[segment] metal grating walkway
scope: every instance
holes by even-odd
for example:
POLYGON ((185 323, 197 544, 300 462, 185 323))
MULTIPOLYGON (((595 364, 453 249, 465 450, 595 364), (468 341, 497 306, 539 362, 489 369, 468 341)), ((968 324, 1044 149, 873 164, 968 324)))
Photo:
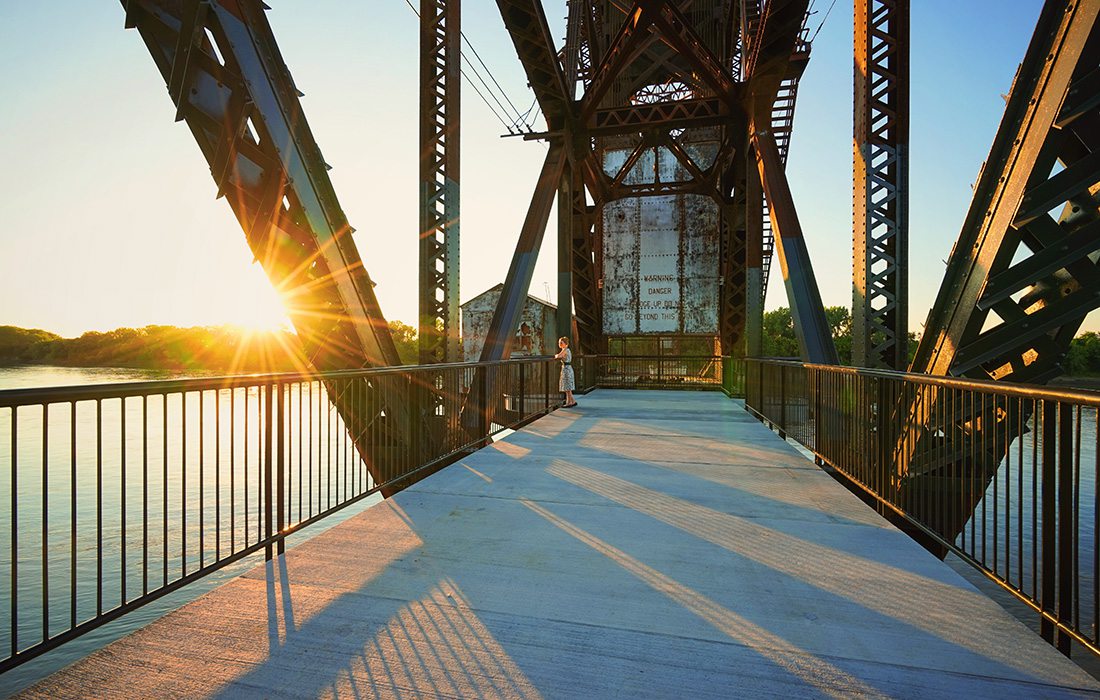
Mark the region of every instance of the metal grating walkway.
POLYGON ((580 408, 556 412, 317 537, 40 683, 25 694, 31 697, 441 697, 446 698, 635 697, 1053 697, 1097 694, 1100 685, 746 414, 739 403, 712 393, 601 390, 582 397, 580 408))

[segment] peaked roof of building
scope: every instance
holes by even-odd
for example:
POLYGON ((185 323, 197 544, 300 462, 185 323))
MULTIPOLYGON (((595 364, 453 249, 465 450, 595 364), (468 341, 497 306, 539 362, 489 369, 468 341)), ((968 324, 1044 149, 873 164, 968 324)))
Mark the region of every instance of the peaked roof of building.
MULTIPOLYGON (((465 307, 473 301, 493 292, 499 292, 503 290, 504 284, 499 283, 477 295, 468 299, 464 303, 460 304, 460 308, 465 307)), ((557 306, 543 299, 527 294, 528 301, 533 301, 539 304, 556 310, 557 306)))

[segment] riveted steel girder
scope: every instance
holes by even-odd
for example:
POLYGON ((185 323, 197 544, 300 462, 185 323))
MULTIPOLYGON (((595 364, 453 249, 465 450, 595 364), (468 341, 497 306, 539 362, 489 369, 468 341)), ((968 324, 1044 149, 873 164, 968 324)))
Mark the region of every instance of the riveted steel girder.
POLYGON ((819 364, 840 364, 831 335, 798 218, 774 137, 767 131, 753 131, 752 140, 757 162, 759 177, 769 204, 772 223, 776 234, 776 245, 803 361, 819 364))
POLYGON ((571 92, 567 88, 542 5, 540 0, 496 0, 499 10, 538 103, 551 129, 560 128, 569 110, 571 92))
POLYGON ((501 294, 501 299, 495 311, 488 330, 480 361, 497 361, 507 358, 514 333, 530 284, 550 213, 566 165, 566 155, 564 146, 559 140, 551 142, 523 225, 501 294))
MULTIPOLYGON (((763 299, 762 252, 747 249, 766 245, 762 235, 751 235, 745 226, 744 167, 748 150, 748 110, 759 106, 772 126, 783 160, 790 131, 797 82, 808 56, 808 46, 801 39, 807 0, 673 3, 666 0, 635 0, 629 4, 607 0, 570 0, 564 48, 555 54, 539 2, 497 2, 540 105, 550 106, 549 133, 530 136, 563 141, 571 183, 560 182, 559 245, 561 308, 573 301, 581 345, 599 345, 601 327, 603 209, 614 200, 701 194, 717 203, 720 290, 719 333, 726 352, 742 353, 749 286, 763 299), (748 31, 753 32, 754 64, 761 75, 745 74, 746 80, 756 82, 755 94, 748 94, 741 79, 741 61, 748 31), (640 174, 640 164, 654 162, 659 152, 667 172, 661 177, 640 174), (565 240, 572 240, 572 265, 565 266, 565 240), (744 21, 745 5, 755 5, 751 24, 744 21), (613 165, 603 155, 608 148, 617 150, 613 165), (581 83, 586 87, 579 99, 573 100, 574 91, 581 83), (569 198, 573 201, 573 217, 565 216, 569 198), (758 262, 751 272, 746 265, 750 259, 758 262), (599 230, 594 237, 589 233, 594 222, 599 230), (593 204, 583 202, 586 188, 593 204), (775 99, 784 85, 783 100, 775 99)), ((502 326, 502 344, 512 338, 502 326)), ((505 294, 497 311, 510 303, 505 294)), ((750 307, 758 313, 763 305, 754 302, 750 307)))
POLYGON ((808 0, 768 0, 763 5, 757 22, 749 22, 751 32, 743 62, 747 85, 746 93, 751 102, 750 115, 761 124, 766 123, 764 117, 770 112, 781 82, 790 74, 800 74, 804 67, 807 56, 802 56, 803 48, 800 39, 808 7, 808 0))
POLYGON ((908 366, 908 176, 909 102, 909 0, 855 0, 855 73, 853 181, 853 365, 903 370, 908 366))
POLYGON ((220 194, 225 196, 245 231, 249 245, 286 302, 289 313, 314 364, 323 370, 397 363, 396 350, 351 235, 352 231, 338 202, 327 173, 327 168, 302 112, 298 92, 281 57, 260 3, 246 0, 171 2, 164 0, 128 0, 126 21, 137 28, 167 83, 179 116, 186 121, 209 163, 220 194))
MULTIPOLYGON (((280 54, 259 0, 124 0, 127 26, 137 28, 161 73, 181 119, 185 120, 208 162, 220 196, 225 196, 245 233, 247 243, 284 300, 300 340, 312 364, 322 371, 398 364, 398 356, 345 217, 327 174, 327 167, 305 119, 298 92, 280 54)), ((374 479, 381 484, 387 460, 407 458, 416 447, 409 411, 384 401, 386 378, 377 378, 356 390, 330 396, 374 479), (368 443, 364 435, 386 435, 385 446, 368 443)))
POLYGON ((721 125, 729 122, 739 110, 731 110, 725 102, 716 98, 702 98, 665 102, 641 103, 618 107, 596 110, 587 124, 587 132, 594 137, 628 134, 659 127, 667 130, 697 128, 721 125))
POLYGON ((1047 3, 1016 78, 999 131, 977 183, 974 198, 951 257, 941 290, 929 316, 911 369, 924 373, 1035 382, 1057 375, 1069 340, 1059 341, 1060 330, 1078 326, 1088 312, 1100 305, 1100 276, 1089 255, 1099 249, 1086 243, 1098 217, 1097 191, 1100 186, 1100 112, 1095 71, 1100 58, 1100 33, 1096 28, 1100 0, 1047 3))
POLYGON ((420 117, 419 266, 419 358, 421 365, 460 361, 461 357, 459 302, 460 154, 460 0, 420 0, 420 117))
MULTIPOLYGON (((1095 261, 1100 249, 1100 80, 1096 78, 1100 57, 1100 0, 1061 0, 1046 2, 1008 99, 1004 116, 974 191, 974 197, 911 368, 918 372, 1028 383, 1042 383, 1062 372, 1061 362, 1086 314, 1100 306, 1100 272, 1095 261)), ((976 504, 994 474, 982 465, 997 465, 1013 441, 1026 430, 1033 405, 1007 403, 993 399, 959 407, 942 393, 926 387, 905 400, 892 423, 900 426, 894 453, 899 489, 917 490, 961 476, 971 481, 976 504)))

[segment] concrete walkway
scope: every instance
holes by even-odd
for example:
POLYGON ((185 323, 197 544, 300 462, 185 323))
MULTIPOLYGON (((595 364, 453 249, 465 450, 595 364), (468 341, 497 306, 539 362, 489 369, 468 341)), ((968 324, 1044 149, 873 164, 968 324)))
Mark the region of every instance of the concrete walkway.
POLYGON ((1098 695, 1096 682, 745 413, 740 404, 713 393, 600 391, 581 398, 580 408, 558 411, 201 598, 29 689, 27 697, 166 697, 727 698, 851 696, 924 697, 1073 697, 1098 695))

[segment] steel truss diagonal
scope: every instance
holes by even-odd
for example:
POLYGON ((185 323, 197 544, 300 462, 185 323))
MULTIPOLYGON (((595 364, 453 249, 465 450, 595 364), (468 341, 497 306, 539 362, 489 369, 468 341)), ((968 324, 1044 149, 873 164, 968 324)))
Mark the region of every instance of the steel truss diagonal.
POLYGON ((420 0, 420 131, 419 256, 419 359, 421 365, 460 361, 461 357, 459 303, 459 247, 460 207, 459 202, 460 130, 460 0, 420 0))
POLYGON ((571 90, 567 90, 564 75, 555 50, 543 7, 540 0, 496 0, 503 20, 542 112, 551 128, 560 128, 569 108, 571 90))
MULTIPOLYGON (((1063 359, 1086 314, 1100 306, 1100 272, 1095 261, 1100 248, 1100 116, 1100 0, 1059 0, 1045 5, 1007 102, 1006 110, 989 155, 976 183, 974 197, 949 264, 910 371, 1013 382, 1042 383, 1061 373, 1063 359)), ((1027 430, 1032 403, 1019 410, 994 399, 965 406, 943 405, 951 399, 928 388, 905 399, 893 424, 901 426, 894 453, 899 490, 922 491, 957 488, 960 480, 969 480, 976 504, 994 474, 980 465, 997 465, 1015 439, 1027 430)))
POLYGON ((908 217, 909 57, 909 0, 855 0, 855 74, 853 184, 853 365, 901 370, 908 367, 908 217))
MULTIPOLYGON (((744 39, 743 71, 748 85, 745 91, 750 115, 761 124, 770 123, 770 131, 776 141, 781 163, 786 164, 792 130, 798 85, 809 59, 810 47, 804 38, 807 3, 800 0, 743 0, 741 13, 744 39)), ((759 308, 763 308, 775 245, 775 241, 770 209, 765 198, 761 207, 761 272, 759 308)))
MULTIPOLYGON (((127 27, 137 28, 167 85, 179 119, 185 120, 209 165, 220 196, 225 196, 245 233, 246 241, 285 302, 303 347, 316 369, 331 370, 399 364, 395 346, 352 238, 352 231, 338 202, 321 155, 299 104, 299 93, 281 57, 261 2, 254 0, 124 0, 127 27)), ((358 391, 330 396, 348 428, 355 444, 376 479, 388 460, 402 457, 415 448, 408 414, 387 409, 382 378, 358 391), (386 448, 367 444, 363 438, 370 430, 387 435, 386 448)))
POLYGON ((976 186, 975 194, 913 363, 914 372, 1026 382, 1043 382, 1061 372, 1060 364, 1074 332, 1088 312, 1100 305, 1100 276, 1090 255, 1100 248, 1086 242, 1095 235, 1100 174, 1100 110, 1096 72, 1100 57, 1100 37, 1096 28, 1100 0, 1047 3, 1014 84, 998 134, 976 186))
POLYGON ((789 186, 783 170, 774 136, 766 131, 754 131, 752 139, 757 161, 759 178, 771 209, 770 214, 776 233, 776 244, 791 311, 803 361, 818 364, 839 364, 836 351, 825 314, 789 186))

